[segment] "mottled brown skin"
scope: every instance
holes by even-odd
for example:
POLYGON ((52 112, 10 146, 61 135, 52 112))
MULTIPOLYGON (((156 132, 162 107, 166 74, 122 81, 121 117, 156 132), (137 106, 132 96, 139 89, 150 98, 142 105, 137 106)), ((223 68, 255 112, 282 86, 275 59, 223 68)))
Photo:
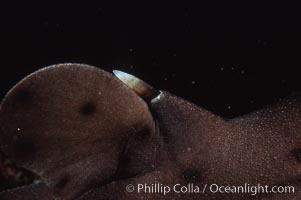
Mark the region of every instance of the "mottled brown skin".
POLYGON ((148 163, 153 163, 157 153, 154 122, 145 102, 112 75, 102 70, 87 65, 71 64, 64 64, 43 69, 25 78, 10 91, 2 103, 1 112, 1 131, 0 138, 2 151, 9 157, 24 167, 40 175, 57 197, 64 199, 75 199, 96 185, 103 185, 116 179, 129 177, 148 170, 148 163))
MULTIPOLYGON (((13 103, 13 99, 9 100, 13 93, 8 95, 2 106, 1 115, 1 124, 10 124, 1 128, 1 143, 4 152, 28 168, 35 171, 43 177, 49 188, 49 196, 53 193, 63 199, 98 200, 133 199, 201 199, 240 200, 258 199, 265 200, 278 200, 301 199, 301 99, 296 97, 288 99, 276 105, 236 119, 226 120, 189 102, 165 92, 161 94, 160 98, 149 103, 149 110, 144 102, 127 88, 120 85, 119 81, 102 71, 95 75, 95 79, 102 79, 103 91, 114 92, 110 99, 107 95, 96 105, 110 109, 119 108, 113 111, 114 116, 105 121, 100 117, 95 117, 95 121, 90 118, 93 107, 89 103, 82 107, 80 117, 76 119, 72 102, 87 102, 82 99, 94 99, 98 89, 91 83, 91 79, 83 75, 81 67, 77 78, 71 78, 78 73, 71 74, 69 79, 81 82, 75 87, 74 92, 68 93, 73 86, 71 82, 57 84, 57 90, 51 91, 49 82, 52 73, 46 72, 45 84, 39 87, 49 89, 48 93, 52 95, 49 105, 47 98, 40 99, 46 111, 51 108, 50 114, 54 112, 60 123, 49 115, 41 116, 40 109, 27 107, 18 108, 13 103), (213 183, 221 185, 243 185, 247 183, 251 185, 291 185, 295 187, 295 194, 262 194, 254 196, 247 194, 213 194, 208 191, 203 194, 185 194, 169 193, 166 197, 162 194, 128 193, 125 189, 128 184, 148 183, 149 185, 156 182, 171 186, 176 183, 183 185, 190 183, 200 186, 213 183), (18 119, 38 132, 27 133, 40 138, 32 141, 37 146, 32 151, 34 155, 27 156, 16 154, 14 145, 18 144, 10 134, 17 135, 14 131, 18 124, 18 119), (63 136, 57 143, 44 136, 48 129, 60 130, 60 134, 53 134, 52 137, 63 136), (95 175, 97 180, 82 180, 86 174, 95 175), (95 148, 92 142, 98 141, 99 137, 105 137, 106 144, 97 142, 95 148), (97 136, 96 131, 105 129, 109 131, 101 131, 101 136, 97 136), (89 82, 86 87, 81 86, 85 81, 89 82), (82 132, 87 134, 87 137, 79 136, 82 132), (67 134, 76 127, 74 134, 67 134), (35 123, 40 117, 43 123, 35 123), (55 151, 61 145, 67 147, 61 147, 61 151, 55 151), (60 94, 67 98, 61 101, 60 94), (17 115, 14 119, 17 123, 12 123, 12 118, 17 115), (59 107, 60 102, 64 102, 64 106, 59 107), (47 162, 47 155, 52 162, 47 162), (81 167, 74 167, 74 162, 81 167), (82 93, 81 98, 75 96, 82 93), (157 129, 155 129, 154 121, 156 121, 157 129), (106 123, 102 125, 95 122, 101 122, 106 123), (60 158, 72 157, 65 160, 60 158), (57 172, 55 168, 62 169, 57 172), (81 183, 85 184, 84 190, 81 183), (72 143, 78 139, 78 143, 72 143), (111 91, 116 88, 120 90, 111 91), (58 114, 62 112, 67 115, 58 114)), ((52 76, 66 80, 70 71, 70 66, 65 74, 59 70, 52 76)), ((38 86, 29 81, 28 86, 32 86, 39 97, 44 90, 37 90, 38 86)), ((9 194, 1 193, 5 200, 15 199, 9 194)), ((37 76, 32 79, 40 83, 41 79, 37 76)), ((23 98, 31 95, 22 94, 23 98)), ((26 86, 23 81, 21 89, 26 86)), ((105 109, 104 114, 111 111, 105 109)), ((40 199, 44 200, 43 194, 40 199)), ((79 103, 74 105, 83 105, 79 103)))
POLYGON ((92 191, 80 200, 97 199, 140 199, 144 196, 148 199, 217 199, 229 200, 254 199, 276 200, 301 199, 301 163, 299 159, 299 148, 301 144, 301 101, 296 99, 290 99, 282 103, 233 120, 225 120, 184 100, 164 92, 160 99, 151 104, 151 109, 159 125, 160 133, 164 139, 163 147, 165 156, 164 163, 152 172, 130 179, 113 183, 92 191), (179 194, 171 193, 166 196, 161 194, 127 193, 123 190, 127 184, 147 183, 151 186, 155 181, 166 185, 194 183, 199 186, 215 183, 221 185, 243 185, 247 183, 251 185, 259 184, 272 186, 279 185, 295 186, 295 194, 284 194, 270 195, 262 194, 254 196, 247 194, 213 194, 208 191, 204 194, 179 194))

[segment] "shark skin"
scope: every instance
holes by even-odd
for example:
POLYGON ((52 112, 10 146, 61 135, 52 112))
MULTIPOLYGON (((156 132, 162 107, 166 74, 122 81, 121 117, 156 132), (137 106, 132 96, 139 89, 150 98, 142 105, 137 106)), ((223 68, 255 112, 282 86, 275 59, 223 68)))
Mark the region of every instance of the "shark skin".
POLYGON ((17 199, 16 194, 27 198, 34 197, 41 200, 56 199, 77 199, 81 200, 100 199, 129 199, 196 199, 247 200, 251 199, 278 200, 301 199, 301 98, 297 95, 288 98, 276 104, 243 116, 232 119, 225 119, 166 91, 156 91, 148 85, 145 92, 143 82, 138 81, 139 89, 132 90, 126 79, 121 81, 117 78, 102 70, 84 64, 62 64, 36 72, 24 79, 8 93, 1 105, 0 116, 0 150, 20 165, 38 174, 44 183, 14 189, 0 193, 0 198, 6 200, 17 199), (266 185, 270 187, 277 186, 294 186, 294 193, 287 194, 259 193, 254 196, 250 193, 212 192, 209 187, 215 184, 221 186, 266 185), (162 191, 150 192, 142 189, 138 191, 138 184, 167 186, 172 190, 165 195, 162 191), (175 184, 185 187, 192 187, 194 191, 186 192, 173 191, 175 184), (129 185, 133 185, 133 191, 126 191, 129 185), (147 94, 147 98, 142 95, 147 94))

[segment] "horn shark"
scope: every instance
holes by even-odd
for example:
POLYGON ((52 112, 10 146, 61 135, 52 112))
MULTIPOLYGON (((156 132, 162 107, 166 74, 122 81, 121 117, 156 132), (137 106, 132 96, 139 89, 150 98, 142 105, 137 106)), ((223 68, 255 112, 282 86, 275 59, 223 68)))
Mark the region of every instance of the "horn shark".
POLYGON ((243 116, 232 119, 224 119, 201 107, 165 91, 157 90, 137 77, 117 70, 113 71, 115 76, 98 68, 83 64, 60 64, 42 69, 26 77, 8 92, 1 105, 0 116, 0 151, 21 166, 32 171, 41 177, 41 182, 2 192, 0 198, 5 200, 34 199, 44 200, 57 199, 71 200, 112 199, 196 199, 247 200, 251 199, 278 200, 301 199, 301 98, 297 95, 288 98, 276 104, 243 116))

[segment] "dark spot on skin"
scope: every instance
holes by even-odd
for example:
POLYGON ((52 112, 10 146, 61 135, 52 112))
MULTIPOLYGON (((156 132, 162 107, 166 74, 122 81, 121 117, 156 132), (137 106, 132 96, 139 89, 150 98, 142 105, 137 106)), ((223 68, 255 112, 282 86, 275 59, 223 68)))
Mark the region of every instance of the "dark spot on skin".
POLYGON ((150 135, 151 132, 152 131, 147 128, 144 128, 142 129, 135 134, 139 137, 136 139, 143 140, 148 139, 150 135))
POLYGON ((87 102, 83 104, 80 108, 80 114, 86 116, 92 115, 94 112, 95 114, 96 108, 95 104, 91 103, 93 102, 87 102))
POLYGON ((70 180, 71 179, 67 176, 65 176, 60 179, 58 181, 55 185, 54 188, 60 190, 64 188, 70 180))
POLYGON ((21 138, 16 141, 15 148, 15 154, 20 157, 26 157, 30 155, 34 154, 34 153, 36 149, 35 145, 31 139, 25 138, 21 138))
POLYGON ((19 104, 29 104, 32 100, 33 96, 32 92, 28 91, 30 90, 25 89, 22 89, 18 90, 15 94, 13 98, 14 102, 18 103, 19 104))
POLYGON ((298 162, 301 162, 301 148, 296 148, 292 150, 292 154, 298 162))
POLYGON ((183 176, 187 182, 196 182, 200 181, 201 177, 201 174, 199 170, 194 168, 190 169, 186 169, 183 173, 183 176))

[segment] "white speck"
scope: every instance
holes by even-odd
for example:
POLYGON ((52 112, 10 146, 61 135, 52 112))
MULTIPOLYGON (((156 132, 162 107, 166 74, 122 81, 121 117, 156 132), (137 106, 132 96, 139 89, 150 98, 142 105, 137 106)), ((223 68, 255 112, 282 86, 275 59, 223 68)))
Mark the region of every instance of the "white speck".
POLYGON ((155 165, 153 164, 150 166, 153 168, 155 168, 155 165))
POLYGON ((193 81, 190 83, 194 84, 197 82, 193 81))
POLYGON ((223 71, 224 69, 224 67, 221 67, 220 70, 223 71))
POLYGON ((103 93, 99 92, 98 91, 98 95, 101 95, 103 93))
POLYGON ((168 80, 166 76, 164 79, 166 82, 168 80))
POLYGON ((190 146, 189 148, 188 146, 187 151, 189 151, 190 153, 191 150, 190 146))
POLYGON ((230 109, 231 109, 231 108, 230 104, 227 108, 230 109))
POLYGON ((235 68, 236 67, 231 67, 231 70, 234 70, 235 68))
POLYGON ((17 131, 20 131, 22 129, 18 128, 17 127, 17 131))
POLYGON ((130 48, 129 51, 132 52, 134 51, 133 48, 130 48))

